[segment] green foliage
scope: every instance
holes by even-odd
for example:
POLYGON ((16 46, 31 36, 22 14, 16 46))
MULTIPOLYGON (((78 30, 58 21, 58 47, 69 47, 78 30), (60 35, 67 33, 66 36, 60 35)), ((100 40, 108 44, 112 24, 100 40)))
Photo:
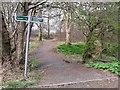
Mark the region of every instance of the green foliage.
POLYGON ((22 88, 34 85, 38 82, 35 80, 30 80, 28 81, 9 81, 7 84, 7 88, 22 88))
POLYGON ((31 67, 37 67, 40 63, 38 60, 34 59, 32 59, 30 63, 31 63, 31 67))
POLYGON ((106 60, 113 61, 117 61, 117 59, 115 57, 105 56, 106 57, 98 58, 98 60, 106 60))
POLYGON ((88 67, 93 67, 100 70, 108 70, 112 72, 113 73, 118 74, 116 75, 120 76, 120 69, 119 64, 120 66, 120 61, 114 61, 110 63, 97 62, 97 63, 92 62, 85 65, 88 67))
MULTIPOLYGON (((27 80, 27 81, 10 81, 6 83, 5 86, 6 88, 11 88, 11 90, 13 90, 14 88, 26 88, 26 87, 29 87, 37 84, 41 78, 41 74, 38 73, 34 78, 32 78, 32 80, 27 80)), ((15 90, 16 90, 16 89, 15 90)))
POLYGON ((34 59, 32 59, 29 64, 28 72, 29 70, 29 72, 36 69, 37 67, 40 63, 38 60, 34 59))
POLYGON ((113 43, 109 43, 109 46, 107 45, 103 47, 108 48, 104 50, 103 49, 102 53, 110 56, 116 56, 118 52, 119 49, 117 44, 113 43))
POLYGON ((85 45, 83 44, 73 44, 71 45, 63 44, 57 47, 57 51, 60 52, 64 53, 66 55, 82 55, 84 51, 85 45))

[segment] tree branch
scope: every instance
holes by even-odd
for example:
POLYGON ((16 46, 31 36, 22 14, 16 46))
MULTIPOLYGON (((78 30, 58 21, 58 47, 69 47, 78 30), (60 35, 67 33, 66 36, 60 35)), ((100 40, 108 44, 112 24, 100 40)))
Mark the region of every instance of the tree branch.
POLYGON ((41 5, 47 2, 47 1, 47 0, 40 3, 38 3, 34 6, 28 9, 28 11, 39 6, 40 5, 41 5))
POLYGON ((17 31, 17 29, 15 29, 15 30, 10 37, 10 40, 14 37, 17 31))

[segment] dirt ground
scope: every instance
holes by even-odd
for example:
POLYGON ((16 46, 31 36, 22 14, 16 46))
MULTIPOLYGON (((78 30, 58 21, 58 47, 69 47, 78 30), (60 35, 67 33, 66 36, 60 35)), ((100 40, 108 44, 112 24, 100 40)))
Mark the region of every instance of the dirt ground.
POLYGON ((117 88, 118 86, 118 77, 115 75, 107 71, 100 71, 96 69, 90 68, 85 67, 83 64, 67 63, 64 60, 64 59, 63 55, 58 54, 54 52, 54 48, 60 43, 55 40, 45 40, 38 48, 32 52, 30 54, 29 58, 31 59, 35 59, 40 61, 39 69, 41 69, 44 73, 42 75, 42 79, 39 84, 39 85, 33 87, 41 88, 39 87, 48 87, 52 88, 56 87, 63 88, 117 88))

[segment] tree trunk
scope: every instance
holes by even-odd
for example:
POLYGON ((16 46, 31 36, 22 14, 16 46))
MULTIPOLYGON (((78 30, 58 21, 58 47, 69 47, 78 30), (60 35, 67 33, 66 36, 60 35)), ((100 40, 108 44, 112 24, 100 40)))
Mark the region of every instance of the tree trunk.
POLYGON ((67 15, 66 20, 66 44, 71 44, 71 23, 69 17, 69 15, 67 15))
POLYGON ((18 64, 25 58, 23 57, 24 51, 23 53, 24 45, 24 37, 25 31, 23 30, 24 26, 24 24, 20 22, 19 23, 18 30, 18 34, 17 47, 17 59, 18 63, 16 64, 18 64))
POLYGON ((42 35, 43 37, 42 32, 42 27, 40 23, 39 28, 39 41, 42 41, 42 35))
MULTIPOLYGON (((18 26, 18 34, 17 47, 16 45, 17 49, 17 62, 18 60, 17 64, 24 64, 24 62, 25 56, 24 58, 25 54, 24 49, 25 44, 24 46, 25 36, 25 27, 26 23, 22 22, 17 22, 19 23, 18 26)), ((24 2, 24 9, 22 13, 23 16, 27 16, 28 14, 28 10, 27 12, 28 7, 28 3, 26 2, 24 2)))
POLYGON ((104 30, 105 29, 101 28, 101 34, 100 32, 101 36, 100 34, 101 42, 101 49, 102 49, 100 53, 100 58, 102 58, 103 57, 102 52, 102 51, 104 47, 104 30))
POLYGON ((93 32, 89 32, 88 36, 86 38, 86 47, 84 51, 83 56, 82 63, 86 63, 92 60, 93 58, 92 54, 94 53, 94 48, 95 50, 94 46, 95 48, 94 44, 94 40, 92 39, 93 35, 93 32))
POLYGON ((50 17, 49 19, 49 13, 48 16, 48 23, 47 21, 48 25, 48 40, 50 37, 50 25, 49 21, 50 17))
POLYGON ((7 30, 6 24, 5 23, 3 15, 2 17, 2 65, 4 70, 6 71, 11 69, 12 65, 11 52, 11 46, 10 41, 9 32, 7 30))
MULTIPOLYGON (((42 31, 42 24, 40 24, 38 25, 39 29, 39 41, 42 41, 42 36, 43 38, 42 31)), ((39 17, 42 17, 42 10, 40 8, 39 13, 39 17)))
MULTIPOLYGON (((2 67, 2 22, 0 22, 0 29, 1 27, 0 32, 0 58, 1 64, 0 62, 0 67, 2 67)), ((0 21, 2 21, 2 16, 0 12, 0 21)))

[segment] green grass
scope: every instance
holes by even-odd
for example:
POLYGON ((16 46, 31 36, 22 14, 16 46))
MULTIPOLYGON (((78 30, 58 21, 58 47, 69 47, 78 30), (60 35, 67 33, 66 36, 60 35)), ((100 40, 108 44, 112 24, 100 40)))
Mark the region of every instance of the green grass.
POLYGON ((88 67, 93 67, 100 70, 107 70, 118 75, 119 77, 120 75, 120 69, 119 64, 120 66, 120 61, 114 61, 110 63, 96 62, 97 63, 92 62, 85 65, 88 67))
POLYGON ((37 82, 37 80, 30 80, 26 81, 9 81, 7 84, 7 88, 22 88, 35 85, 37 82))
POLYGON ((71 45, 63 44, 57 47, 57 51, 62 53, 66 55, 82 55, 84 51, 85 45, 83 44, 73 44, 71 45))
MULTIPOLYGON (((70 45, 64 44, 60 45, 57 47, 57 51, 62 53, 66 55, 82 55, 84 51, 84 50, 87 46, 85 44, 81 43, 79 44, 74 44, 70 45)), ((118 49, 118 45, 115 43, 110 43, 110 44, 109 48, 106 44, 104 47, 105 49, 106 47, 106 49, 102 51, 102 53, 108 56, 116 57, 117 54, 120 49, 119 47, 118 49)))
MULTIPOLYGON (((10 89, 19 88, 25 88, 33 86, 37 84, 38 84, 38 83, 41 79, 42 76, 41 75, 39 72, 40 71, 36 71, 34 72, 35 74, 31 79, 20 81, 21 80, 17 81, 19 80, 13 80, 9 81, 6 83, 4 85, 5 88, 12 88, 10 89)), ((29 77, 28 76, 28 78, 29 78, 29 77)))
POLYGON ((39 71, 36 69, 35 69, 40 63, 38 60, 34 59, 32 59, 29 64, 28 72, 29 70, 28 75, 28 80, 25 81, 25 80, 20 81, 22 80, 13 80, 9 81, 3 85, 5 88, 10 88, 10 90, 14 90, 14 88, 24 88, 36 85, 40 80, 41 78, 41 73, 38 73, 41 71, 39 71))
POLYGON ((106 57, 98 58, 98 60, 105 60, 114 61, 118 60, 114 57, 110 56, 104 56, 106 57))
POLYGON ((30 62, 32 68, 33 66, 33 68, 38 66, 40 63, 37 59, 32 59, 30 62))
POLYGON ((37 59, 32 59, 31 61, 30 59, 28 71, 30 72, 37 69, 37 68, 40 63, 37 59))

